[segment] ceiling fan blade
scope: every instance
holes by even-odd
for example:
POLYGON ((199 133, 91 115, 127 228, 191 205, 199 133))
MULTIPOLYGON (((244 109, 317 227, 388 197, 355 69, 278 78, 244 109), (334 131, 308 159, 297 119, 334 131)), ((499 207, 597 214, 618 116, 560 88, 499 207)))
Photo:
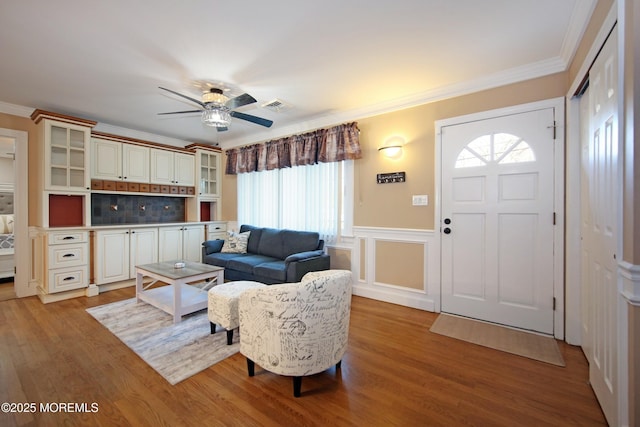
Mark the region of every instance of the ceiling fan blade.
POLYGON ((163 87, 158 87, 161 89, 174 94, 181 97, 189 100, 202 106, 203 107, 205 107, 205 103, 204 103, 201 101, 196 99, 180 93, 163 87))
POLYGON ((231 111, 230 114, 233 117, 251 122, 265 127, 271 127, 273 121, 255 116, 235 111, 231 111))
POLYGON ((226 107, 230 109, 235 109, 245 105, 251 104, 257 102, 255 98, 245 92, 244 94, 238 96, 234 98, 228 100, 225 104, 226 107))
POLYGON ((175 114, 194 113, 199 113, 203 111, 204 110, 189 110, 187 111, 168 112, 162 113, 158 113, 158 115, 169 115, 175 114))

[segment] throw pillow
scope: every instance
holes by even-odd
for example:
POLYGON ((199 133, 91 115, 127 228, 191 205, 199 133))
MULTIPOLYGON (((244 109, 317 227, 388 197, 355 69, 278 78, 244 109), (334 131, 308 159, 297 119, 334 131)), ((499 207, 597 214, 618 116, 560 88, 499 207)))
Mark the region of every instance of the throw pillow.
POLYGON ((225 241, 221 250, 222 253, 246 253, 247 251, 248 240, 250 235, 250 231, 241 233, 228 232, 229 236, 225 241))

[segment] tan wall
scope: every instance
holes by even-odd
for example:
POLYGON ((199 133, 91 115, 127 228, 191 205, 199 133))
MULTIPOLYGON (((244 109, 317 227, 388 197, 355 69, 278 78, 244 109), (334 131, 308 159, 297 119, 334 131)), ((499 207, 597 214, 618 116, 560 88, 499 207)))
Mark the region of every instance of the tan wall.
POLYGON ((439 120, 494 109, 564 96, 568 88, 567 73, 561 73, 549 76, 433 103, 359 120, 360 138, 363 151, 363 158, 355 162, 354 225, 359 226, 423 229, 434 229, 435 141, 435 122, 439 120), (406 142, 402 157, 396 160, 390 160, 379 153, 378 149, 388 137, 396 135, 404 136, 406 142), (376 184, 376 175, 380 173, 406 171, 406 183, 376 184), (429 206, 412 207, 412 195, 429 195, 429 206))
MULTIPOLYGON (((223 172, 222 177, 222 216, 221 220, 226 221, 237 221, 237 176, 233 175, 228 175, 223 172)), ((226 155, 223 154, 223 170, 226 163, 226 155)))
POLYGON ((351 251, 349 250, 334 248, 328 248, 327 251, 331 258, 330 269, 338 269, 351 270, 351 251))
POLYGON ((375 255, 375 282, 383 283, 421 290, 424 289, 425 257, 423 244, 416 243, 381 241, 376 241, 375 255))

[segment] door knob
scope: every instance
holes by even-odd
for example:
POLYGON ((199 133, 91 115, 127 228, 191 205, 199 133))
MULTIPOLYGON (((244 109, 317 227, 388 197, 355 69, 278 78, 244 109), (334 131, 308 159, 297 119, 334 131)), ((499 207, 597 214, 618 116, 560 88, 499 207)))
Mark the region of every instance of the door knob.
POLYGON ((449 224, 451 224, 451 219, 449 218, 445 218, 444 221, 444 223, 448 225, 449 224))
POLYGON ((450 234, 451 233, 451 229, 449 227, 445 227, 447 228, 444 228, 443 232, 446 234, 450 234))

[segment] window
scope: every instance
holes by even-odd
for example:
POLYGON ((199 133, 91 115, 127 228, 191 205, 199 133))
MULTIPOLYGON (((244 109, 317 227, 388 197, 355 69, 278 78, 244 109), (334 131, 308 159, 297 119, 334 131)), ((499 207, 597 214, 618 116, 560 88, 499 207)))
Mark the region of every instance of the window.
POLYGON ((320 236, 327 243, 332 243, 348 228, 350 213, 351 198, 344 196, 350 193, 344 184, 346 180, 351 186, 353 181, 343 178, 351 176, 354 161, 342 161, 279 169, 268 171, 244 173, 238 174, 238 220, 240 224, 249 224, 262 227, 283 228, 319 232, 320 236))
POLYGON ((529 144, 519 137, 505 133, 496 133, 478 137, 465 146, 459 154, 456 160, 455 168, 461 168, 483 166, 489 163, 507 164, 512 163, 530 162, 535 161, 535 155, 529 144))

